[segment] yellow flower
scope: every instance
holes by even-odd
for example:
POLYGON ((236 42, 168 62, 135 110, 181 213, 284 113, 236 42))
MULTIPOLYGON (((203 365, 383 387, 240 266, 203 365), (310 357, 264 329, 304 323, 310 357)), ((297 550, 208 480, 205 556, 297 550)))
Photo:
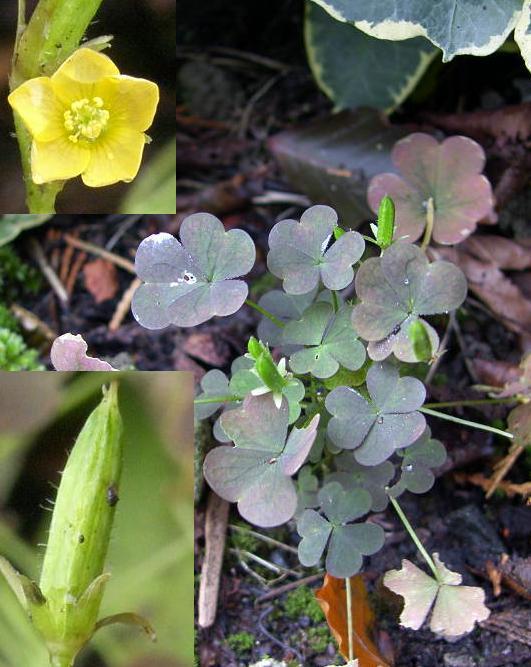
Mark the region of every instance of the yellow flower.
POLYGON ((159 97, 158 86, 151 81, 122 75, 109 57, 90 49, 83 47, 72 54, 51 77, 39 77, 28 80, 10 94, 8 100, 13 109, 19 114, 32 136, 31 166, 33 182, 39 184, 81 176, 84 183, 92 187, 100 187, 122 181, 130 181, 137 175, 147 137, 144 133, 152 123, 159 97))

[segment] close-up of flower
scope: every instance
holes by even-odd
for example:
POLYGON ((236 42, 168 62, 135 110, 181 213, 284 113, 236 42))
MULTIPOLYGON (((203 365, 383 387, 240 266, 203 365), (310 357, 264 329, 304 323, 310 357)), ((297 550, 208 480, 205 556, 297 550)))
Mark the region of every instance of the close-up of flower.
POLYGON ((67 59, 51 77, 38 77, 27 80, 10 94, 8 100, 11 106, 20 117, 32 136, 31 159, 31 176, 36 185, 73 178, 80 175, 85 185, 92 187, 107 186, 121 181, 130 182, 138 173, 144 148, 149 139, 145 132, 152 124, 159 99, 159 89, 155 83, 145 79, 122 75, 111 59, 101 53, 88 48, 80 48, 67 59))

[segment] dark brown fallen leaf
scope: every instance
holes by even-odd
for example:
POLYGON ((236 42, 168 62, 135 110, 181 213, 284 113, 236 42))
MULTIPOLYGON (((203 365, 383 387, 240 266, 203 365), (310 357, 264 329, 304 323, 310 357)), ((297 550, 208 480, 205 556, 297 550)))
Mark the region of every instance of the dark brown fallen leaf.
POLYGON ((395 142, 413 130, 406 126, 391 126, 381 113, 369 109, 361 109, 354 111, 345 111, 319 119, 304 126, 279 133, 269 140, 268 147, 278 161, 289 184, 317 203, 331 204, 337 210, 343 223, 356 228, 363 221, 374 217, 367 203, 366 195, 368 182, 376 174, 395 171, 390 159, 390 150, 395 142))
POLYGON ((505 361, 477 358, 473 358, 471 362, 481 384, 490 386, 502 388, 507 384, 515 382, 520 378, 521 372, 519 367, 515 364, 505 361))
MULTIPOLYGON (((381 656, 379 651, 369 634, 374 628, 374 613, 369 605, 367 592, 362 575, 355 575, 348 580, 351 586, 353 614, 352 622, 354 653, 359 661, 359 667, 389 667, 389 663, 381 656)), ((322 608, 331 631, 338 644, 340 653, 348 661, 348 629, 346 599, 345 579, 339 579, 326 574, 322 588, 318 589, 315 594, 317 600, 322 608)))
POLYGON ((230 350, 228 344, 220 336, 205 332, 191 333, 184 342, 182 349, 187 354, 214 367, 221 367, 225 365, 230 357, 230 350))
POLYGON ((521 243, 496 235, 477 235, 469 237, 459 248, 465 251, 482 261, 495 264, 501 269, 520 270, 531 268, 531 248, 521 243))
POLYGON ((119 286, 116 267, 110 261, 99 258, 85 264, 83 271, 85 288, 93 297, 97 304, 112 298, 116 295, 119 286))

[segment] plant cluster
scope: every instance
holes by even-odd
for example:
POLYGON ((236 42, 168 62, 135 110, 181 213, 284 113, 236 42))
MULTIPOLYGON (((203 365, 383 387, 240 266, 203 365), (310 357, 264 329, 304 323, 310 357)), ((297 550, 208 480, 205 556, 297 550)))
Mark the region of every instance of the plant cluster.
POLYGON ((423 383, 408 372, 408 365, 434 357, 440 343, 436 332, 423 317, 459 308, 466 295, 466 280, 459 268, 446 261, 430 262, 420 248, 404 240, 394 241, 393 205, 385 198, 371 244, 380 251, 372 257, 361 234, 340 228, 335 210, 318 204, 305 211, 300 220, 279 221, 270 232, 267 262, 270 272, 282 281, 282 288, 263 295, 257 305, 247 298, 247 284, 239 278, 251 269, 256 254, 252 240, 243 230, 224 231, 222 224, 208 213, 189 216, 182 224, 180 241, 167 234, 153 235, 141 243, 136 258, 137 274, 146 282, 136 291, 132 312, 143 326, 160 329, 171 323, 191 327, 217 315, 234 314, 245 302, 262 313, 257 338, 250 338, 247 353, 233 362, 230 378, 218 369, 205 374, 195 403, 198 420, 216 415, 214 435, 222 444, 208 452, 204 464, 204 477, 218 495, 237 504, 242 517, 260 527, 278 526, 296 517, 300 536, 299 559, 306 566, 316 565, 323 556, 327 571, 335 577, 350 577, 361 569, 363 556, 375 553, 384 545, 383 529, 369 518, 371 511, 381 511, 387 504, 389 495, 398 496, 406 489, 417 494, 427 491, 435 481, 432 470, 445 460, 443 445, 432 438, 422 410, 426 392, 423 383))

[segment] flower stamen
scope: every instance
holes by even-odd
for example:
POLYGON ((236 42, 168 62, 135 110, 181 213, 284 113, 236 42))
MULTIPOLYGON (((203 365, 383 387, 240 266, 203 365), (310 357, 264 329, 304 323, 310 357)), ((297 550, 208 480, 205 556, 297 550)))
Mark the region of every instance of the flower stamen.
POLYGON ((70 109, 64 112, 64 127, 70 133, 68 137, 71 142, 76 143, 81 139, 92 141, 96 140, 106 128, 110 116, 109 112, 105 109, 103 100, 99 97, 94 97, 90 100, 85 98, 75 101, 70 105, 70 109))

